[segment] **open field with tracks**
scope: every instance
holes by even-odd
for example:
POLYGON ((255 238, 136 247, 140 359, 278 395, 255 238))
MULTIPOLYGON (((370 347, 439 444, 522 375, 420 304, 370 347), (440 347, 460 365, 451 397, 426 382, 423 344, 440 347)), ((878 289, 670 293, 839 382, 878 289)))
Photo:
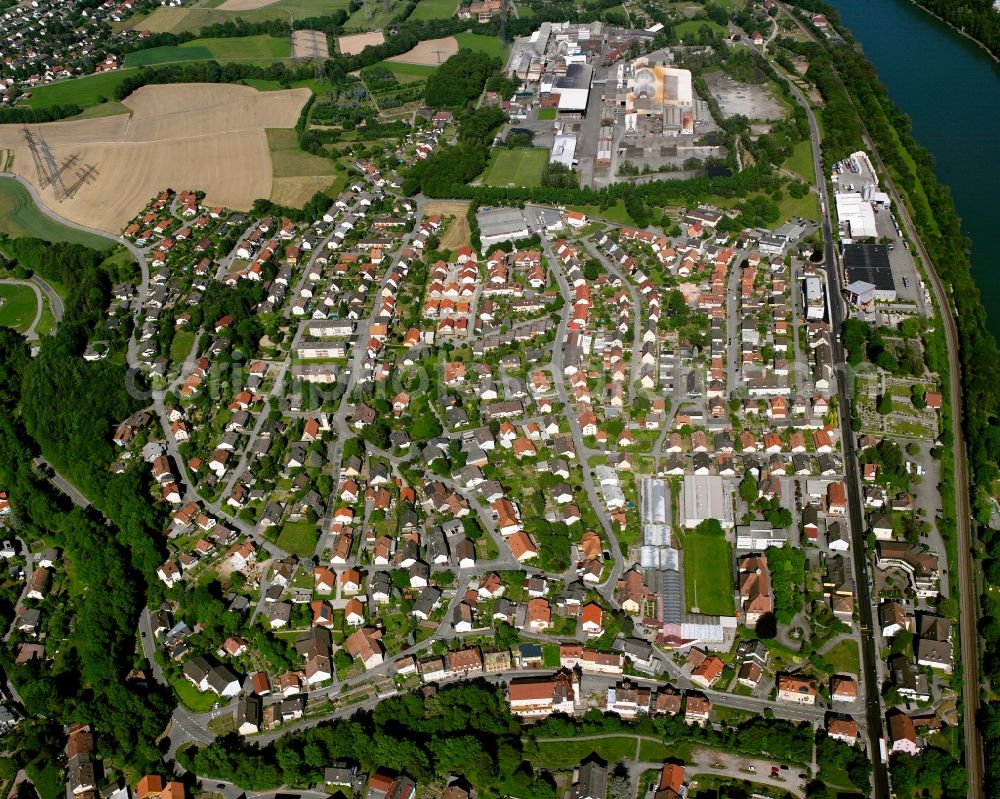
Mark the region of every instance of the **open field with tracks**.
POLYGON ((71 221, 115 233, 157 192, 168 186, 178 189, 204 190, 208 203, 246 210, 255 199, 270 197, 273 184, 271 159, 265 128, 293 128, 310 93, 305 89, 261 93, 249 87, 215 84, 167 85, 144 86, 123 101, 132 114, 32 126, 33 134, 47 145, 58 164, 75 155, 78 167, 63 170, 63 184, 76 191, 58 202, 54 186, 41 187, 42 179, 19 125, 0 125, 0 148, 13 148, 15 155, 13 171, 37 187, 44 204, 71 221), (95 167, 90 181, 74 186, 86 165, 95 167))

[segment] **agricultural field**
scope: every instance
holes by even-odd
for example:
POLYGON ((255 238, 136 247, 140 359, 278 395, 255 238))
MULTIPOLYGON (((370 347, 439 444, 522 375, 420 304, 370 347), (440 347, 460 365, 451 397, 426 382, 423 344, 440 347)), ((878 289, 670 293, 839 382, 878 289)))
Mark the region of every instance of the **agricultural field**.
POLYGON ((23 103, 33 108, 46 108, 59 105, 69 105, 74 104, 83 107, 93 106, 114 98, 116 89, 130 74, 133 70, 129 69, 121 69, 116 71, 60 81, 33 89, 30 98, 23 103))
POLYGON ((373 0, 363 5, 351 14, 344 26, 344 31, 379 31, 390 23, 393 17, 403 4, 400 0, 373 0))
POLYGON ((397 62, 397 61, 386 60, 377 63, 375 66, 382 66, 390 70, 400 83, 405 83, 417 81, 435 73, 437 69, 437 65, 423 65, 397 62))
POLYGON ((327 190, 335 180, 337 175, 336 166, 331 160, 305 152, 299 148, 296 132, 290 129, 267 129, 268 148, 271 157, 273 182, 270 198, 275 202, 293 207, 300 207, 317 192, 327 190))
POLYGON ((457 37, 450 36, 420 42, 409 51, 387 59, 387 64, 397 63, 436 67, 458 52, 459 48, 457 37))
POLYGON ((384 34, 380 31, 365 33, 340 36, 337 43, 338 51, 343 54, 348 55, 353 55, 361 53, 367 46, 378 46, 384 44, 384 34))
POLYGON ((100 250, 107 250, 113 246, 113 242, 103 237, 68 227, 52 219, 40 211, 33 201, 26 188, 12 178, 0 178, 0 232, 12 238, 23 237, 39 238, 52 242, 65 242, 76 243, 100 250))
POLYGON ((688 530, 683 537, 683 566, 686 604, 689 611, 710 615, 733 615, 733 591, 730 575, 730 547, 724 536, 688 530))
POLYGON ((38 304, 35 292, 29 285, 0 284, 0 326, 9 327, 21 333, 28 331, 35 319, 38 309, 38 304))
POLYGON ((267 35, 258 35, 249 37, 196 39, 178 46, 165 46, 136 51, 128 55, 125 62, 127 67, 136 67, 184 61, 213 60, 223 63, 228 62, 268 62, 283 61, 291 58, 291 46, 289 40, 267 35))
MULTIPOLYGON (((95 167, 89 182, 81 183, 73 196, 57 202, 53 187, 41 188, 42 180, 28 151, 19 125, 0 125, 0 147, 15 150, 14 172, 38 188, 42 202, 70 221, 116 234, 163 186, 206 191, 208 203, 246 210, 257 199, 271 196, 272 174, 266 128, 293 128, 310 93, 306 88, 264 94, 246 86, 213 84, 167 85, 144 86, 123 101, 133 114, 84 120, 49 123, 35 127, 59 162, 75 154, 81 164, 95 167)), ((66 181, 80 180, 78 174, 69 174, 66 181)))
POLYGON ((239 19, 256 22, 278 19, 286 21, 326 15, 338 8, 348 9, 349 0, 277 0, 273 3, 260 0, 228 0, 217 8, 169 7, 161 6, 145 17, 138 15, 129 19, 124 27, 130 29, 177 33, 186 32, 197 32, 209 25, 239 19))
POLYGON ((409 18, 410 20, 421 21, 450 18, 454 15, 457 5, 456 0, 419 0, 418 4, 409 18))
POLYGON ((499 149, 487 170, 483 182, 491 186, 523 186, 528 187, 541 185, 542 172, 549 159, 549 150, 542 148, 517 148, 513 149, 499 149))

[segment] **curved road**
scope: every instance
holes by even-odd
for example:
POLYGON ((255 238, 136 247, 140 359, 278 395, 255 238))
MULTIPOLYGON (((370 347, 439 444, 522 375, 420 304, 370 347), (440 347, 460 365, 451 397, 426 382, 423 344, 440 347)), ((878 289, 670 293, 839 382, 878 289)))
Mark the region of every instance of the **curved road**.
POLYGON ((34 292, 36 303, 36 313, 31 323, 23 334, 28 340, 34 340, 38 338, 37 330, 36 329, 41 319, 43 308, 43 303, 42 292, 38 284, 30 280, 12 279, 0 279, 0 285, 30 288, 34 292))

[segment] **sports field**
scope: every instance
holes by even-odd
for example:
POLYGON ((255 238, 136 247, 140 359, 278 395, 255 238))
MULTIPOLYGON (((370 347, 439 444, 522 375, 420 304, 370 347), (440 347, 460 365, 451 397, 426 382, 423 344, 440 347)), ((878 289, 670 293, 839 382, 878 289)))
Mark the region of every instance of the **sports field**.
POLYGON ((734 608, 729 544, 722 535, 706 534, 690 531, 684 534, 683 545, 683 565, 686 606, 689 611, 710 615, 732 615, 734 608))
POLYGON ((408 19, 418 21, 441 19, 447 19, 453 16, 456 9, 457 4, 455 0, 419 0, 416 7, 408 19))
POLYGON ((52 242, 66 242, 77 243, 101 250, 107 250, 113 246, 113 242, 105 238, 62 225, 41 212, 33 202, 27 190, 15 180, 10 178, 0 178, 0 232, 12 238, 23 237, 39 238, 52 242))
POLYGON ((542 172, 549 159, 548 149, 540 148, 498 149, 495 159, 488 168, 483 181, 488 186, 520 186, 531 187, 541 185, 542 172))
POLYGON ((178 46, 165 46, 136 51, 128 55, 125 62, 127 67, 137 67, 183 61, 214 60, 224 63, 229 62, 271 62, 285 60, 291 58, 291 47, 289 39, 262 35, 233 38, 212 38, 196 39, 178 46))
POLYGON ((29 286, 0 284, 0 326, 10 327, 22 333, 28 330, 36 315, 38 308, 35 292, 29 286))

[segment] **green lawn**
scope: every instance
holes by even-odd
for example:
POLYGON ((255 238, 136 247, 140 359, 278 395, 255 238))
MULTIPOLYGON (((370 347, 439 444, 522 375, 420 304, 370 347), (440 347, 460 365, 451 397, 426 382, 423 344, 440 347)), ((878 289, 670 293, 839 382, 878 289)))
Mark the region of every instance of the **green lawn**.
POLYGON ((318 538, 318 530, 315 524, 304 519, 303 521, 286 523, 276 541, 277 547, 297 555, 302 558, 310 557, 314 554, 318 538))
POLYGON ((546 121, 555 120, 557 115, 557 108, 540 108, 537 113, 537 117, 539 120, 546 121))
POLYGON ((860 664, 857 643, 853 640, 849 639, 840 642, 825 654, 822 657, 831 664, 837 673, 860 674, 860 664))
POLYGON ((549 151, 542 148, 497 149, 495 158, 487 170, 483 181, 486 185, 497 186, 505 186, 509 185, 530 187, 541 185, 542 172, 549 159, 549 151))
POLYGON ((538 742, 538 754, 531 764, 536 768, 555 770, 571 768, 577 765, 592 753, 595 753, 606 762, 613 764, 623 760, 630 761, 635 760, 636 740, 633 736, 617 736, 608 738, 583 741, 578 741, 571 739, 561 740, 557 742, 538 742))
POLYGON ((136 51, 127 55, 126 62, 127 67, 136 67, 182 61, 211 60, 222 62, 243 62, 288 60, 291 56, 291 46, 288 38, 265 35, 231 38, 212 38, 196 39, 178 46, 165 46, 136 51))
POLYGON ((782 201, 778 203, 780 214, 780 224, 795 216, 799 216, 818 222, 820 218, 819 213, 819 203, 818 196, 811 191, 801 198, 794 198, 790 196, 786 187, 782 201))
POLYGON ((171 363, 180 363, 186 358, 194 344, 196 335, 194 331, 182 331, 175 334, 171 345, 169 356, 171 363))
POLYGON ((686 35, 693 34, 697 34, 703 26, 708 26, 714 33, 725 33, 727 29, 715 22, 707 19, 692 19, 677 24, 674 28, 676 34, 678 38, 682 38, 686 35))
POLYGON ((447 19, 453 16, 456 8, 457 3, 453 0, 419 0, 415 9, 410 16, 408 20, 421 21, 439 19, 447 19))
POLYGON ((84 108, 114 99, 116 88, 135 70, 129 69, 122 69, 114 71, 60 81, 33 89, 30 97, 24 104, 34 108, 45 108, 58 105, 78 105, 84 108))
POLYGON ((70 228, 50 218, 38 209, 27 190, 16 180, 9 178, 0 178, 0 232, 13 238, 20 237, 40 238, 52 242, 66 242, 82 244, 100 250, 108 250, 114 246, 114 242, 104 237, 70 228))
POLYGON ((211 710, 218 699, 215 694, 208 692, 199 692, 185 677, 181 676, 171 682, 172 686, 181 702, 190 710, 194 712, 205 712, 211 710))
POLYGON ((464 32, 454 35, 461 49, 469 49, 478 52, 482 52, 488 55, 502 60, 506 59, 508 48, 499 38, 488 36, 464 32))
POLYGON ((627 225, 633 224, 633 220, 628 214, 625 209, 624 200, 618 200, 615 204, 603 210, 598 206, 594 205, 582 206, 570 206, 571 210, 575 210, 585 214, 590 217, 618 224, 627 225))
POLYGON ((0 326, 10 327, 17 331, 22 333, 26 332, 34 320, 38 307, 35 293, 31 287, 24 285, 12 285, 0 284, 0 326))
POLYGON ((683 547, 683 564, 686 604, 689 611, 698 608, 699 613, 711 615, 733 615, 733 585, 731 571, 730 546, 723 536, 690 531, 684 534, 683 547))
POLYGON ((782 165, 784 168, 797 174, 809 185, 815 185, 815 175, 810 141, 807 139, 795 145, 792 153, 785 161, 782 165))

